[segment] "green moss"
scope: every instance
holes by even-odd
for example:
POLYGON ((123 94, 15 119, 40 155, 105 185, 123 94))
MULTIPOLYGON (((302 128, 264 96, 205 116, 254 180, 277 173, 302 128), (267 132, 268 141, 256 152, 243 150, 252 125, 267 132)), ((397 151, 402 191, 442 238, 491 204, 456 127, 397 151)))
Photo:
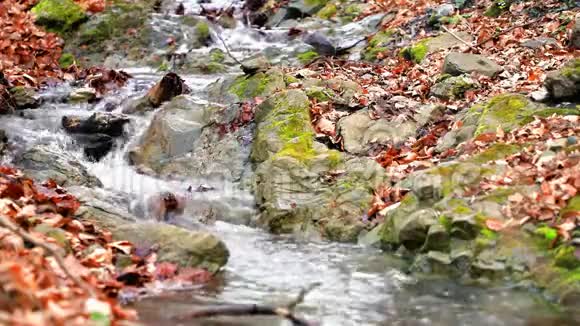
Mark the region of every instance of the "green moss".
POLYGON ((311 87, 306 89, 306 93, 309 98, 311 99, 315 99, 319 102, 323 102, 327 101, 331 98, 324 87, 311 87))
POLYGON ((441 17, 439 20, 440 23, 450 25, 455 25, 459 23, 461 21, 462 17, 461 15, 455 15, 453 16, 445 17, 441 17))
POLYGON ((81 7, 71 0, 43 0, 33 7, 31 11, 36 17, 36 23, 45 27, 50 31, 61 33, 65 33, 70 31, 81 23, 87 19, 87 17, 81 7))
POLYGON ((580 260, 575 256, 575 252, 576 248, 570 245, 562 245, 555 250, 554 263, 556 266, 569 269, 572 269, 580 267, 580 260))
POLYGON ((365 49, 363 55, 364 59, 368 61, 372 61, 377 59, 378 54, 384 52, 388 50, 387 43, 392 40, 394 32, 391 30, 384 30, 386 31, 381 31, 375 34, 369 41, 368 45, 365 49))
POLYGON ((498 233, 487 228, 482 228, 480 231, 480 236, 486 239, 492 240, 496 240, 498 237, 498 233))
POLYGON ((580 77, 580 58, 576 58, 565 66, 561 71, 562 75, 568 78, 574 78, 579 79, 580 77))
POLYGON ((158 67, 158 71, 168 71, 170 70, 169 63, 167 61, 163 61, 158 67))
POLYGON ((502 159, 508 156, 516 153, 520 151, 520 146, 515 144, 496 143, 491 146, 487 149, 473 157, 468 160, 472 162, 481 164, 497 160, 502 159))
POLYGON ((210 38, 210 28, 207 22, 204 21, 200 21, 195 27, 197 39, 202 43, 206 43, 210 38))
POLYGON ((336 150, 329 150, 327 154, 328 154, 328 160, 330 169, 331 168, 335 168, 339 166, 343 163, 344 160, 343 159, 342 153, 336 150))
POLYGON ((568 202, 565 208, 561 209, 560 216, 563 216, 568 213, 573 212, 580 212, 580 195, 576 195, 576 196, 571 198, 568 202))
MULTIPOLYGON (((556 229, 546 226, 539 226, 534 232, 535 235, 539 236, 544 240, 551 242, 555 240, 558 236, 558 233, 556 229)), ((543 244, 542 247, 544 247, 543 244)))
POLYGON ((504 12, 508 10, 513 0, 494 0, 494 1, 490 7, 485 11, 484 15, 490 17, 497 17, 501 15, 504 12))
POLYGON ((451 232, 452 225, 451 220, 451 218, 446 215, 443 214, 439 216, 438 220, 439 224, 440 224, 445 228, 447 232, 451 232))
POLYGON ((298 60, 303 64, 306 64, 312 61, 316 58, 320 56, 319 55, 317 52, 313 51, 306 51, 308 52, 301 53, 297 55, 298 60))
POLYGON ((328 3, 327 5, 320 10, 317 14, 318 17, 324 19, 329 19, 336 15, 337 11, 337 6, 333 3, 328 3))
POLYGON ((74 64, 76 60, 75 60, 74 56, 70 53, 63 53, 59 59, 59 64, 61 68, 65 69, 69 67, 74 64))
POLYGON ((286 85, 290 85, 291 84, 300 82, 301 81, 297 78, 293 76, 289 75, 284 75, 284 81, 286 85))
POLYGON ((259 72, 249 77, 244 75, 237 77, 229 88, 229 92, 235 95, 240 99, 254 98, 254 97, 267 95, 272 92, 276 88, 283 86, 283 77, 279 72, 269 71, 267 72, 259 72))
POLYGON ((485 201, 491 201, 496 203, 501 204, 505 203, 508 199, 509 196, 513 194, 516 190, 512 187, 501 187, 503 188, 498 188, 494 190, 489 194, 483 197, 482 200, 485 201))
POLYGON ((221 49, 215 48, 211 50, 210 51, 209 56, 210 54, 210 60, 215 63, 223 63, 225 59, 225 55, 223 51, 221 49))
POLYGON ((428 46, 429 38, 422 40, 415 44, 409 47, 405 48, 401 50, 400 55, 404 57, 405 59, 410 60, 416 63, 421 63, 427 54, 429 50, 428 46))

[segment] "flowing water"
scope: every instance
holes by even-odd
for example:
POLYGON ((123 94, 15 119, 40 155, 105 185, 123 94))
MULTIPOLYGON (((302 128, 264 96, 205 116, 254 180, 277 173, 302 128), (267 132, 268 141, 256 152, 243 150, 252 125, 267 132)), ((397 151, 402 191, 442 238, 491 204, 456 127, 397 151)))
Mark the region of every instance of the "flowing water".
MULTIPOLYGON (((395 256, 357 245, 307 241, 285 236, 270 235, 262 230, 223 222, 217 222, 208 229, 224 240, 231 253, 230 260, 217 281, 199 290, 172 292, 145 299, 135 304, 144 323, 152 325, 176 324, 170 318, 184 313, 197 304, 212 303, 283 303, 292 299, 300 289, 316 282, 321 283, 298 308, 298 313, 323 325, 496 325, 568 324, 572 322, 554 310, 538 295, 515 288, 481 288, 462 285, 443 279, 420 280, 404 273, 403 263, 395 256)), ((45 104, 39 109, 23 111, 21 116, 0 117, 1 127, 11 135, 17 150, 41 143, 75 155, 90 171, 99 177, 107 190, 134 196, 143 196, 164 189, 186 189, 189 185, 212 181, 202 180, 165 181, 139 174, 126 162, 126 152, 144 131, 153 115, 133 116, 128 139, 99 163, 92 163, 85 160, 80 149, 75 147, 60 127, 61 117, 68 114, 91 114, 95 111, 104 111, 108 102, 118 106, 125 98, 141 95, 163 75, 148 69, 127 69, 134 77, 123 89, 108 96, 98 104, 65 104, 58 100, 71 91, 66 85, 44 91, 45 104)), ((284 48, 283 44, 272 43, 278 38, 272 35, 255 33, 241 27, 222 35, 239 56, 260 50, 266 46, 284 48)), ((253 210, 254 204, 250 194, 228 192, 228 184, 195 198, 198 203, 207 200, 236 201, 237 205, 253 210)), ((197 98, 204 100, 204 87, 220 76, 183 76, 197 98)), ((274 318, 257 319, 238 319, 221 320, 224 325, 281 325, 285 323, 274 318)), ((184 325, 211 324, 188 321, 184 325)), ((161 16, 157 19, 172 19, 161 16)))

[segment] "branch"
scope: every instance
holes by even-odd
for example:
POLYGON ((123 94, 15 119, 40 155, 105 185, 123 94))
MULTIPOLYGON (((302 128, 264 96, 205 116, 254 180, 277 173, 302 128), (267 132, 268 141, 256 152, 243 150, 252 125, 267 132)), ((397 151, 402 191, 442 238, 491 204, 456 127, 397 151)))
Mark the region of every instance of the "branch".
POLYGON ((245 305, 243 304, 214 306, 207 306, 193 311, 185 315, 174 318, 181 321, 192 319, 212 317, 227 316, 277 316, 289 320, 293 326, 312 326, 315 325, 305 320, 294 315, 293 311, 298 304, 302 303, 307 294, 320 285, 320 283, 315 283, 301 290, 297 297, 284 307, 276 307, 264 305, 252 304, 245 305))
POLYGON ((455 38, 475 51, 476 50, 475 47, 466 41, 464 40, 452 31, 445 27, 446 26, 441 25, 440 27, 455 38))
POLYGON ((232 58, 234 61, 240 65, 242 70, 247 74, 252 74, 253 69, 245 65, 240 61, 231 53, 229 48, 225 41, 219 34, 217 30, 214 30, 214 33, 219 40, 220 40, 224 47, 228 56, 232 58))
POLYGON ((50 255, 54 257, 57 263, 66 275, 69 278, 78 286, 87 292, 90 296, 95 296, 95 292, 90 286, 75 275, 71 273, 68 269, 64 260, 56 249, 50 245, 34 237, 19 227, 15 225, 4 215, 0 213, 0 225, 17 235, 26 241, 29 242, 38 247, 40 247, 47 251, 50 255))
POLYGON ((493 36, 489 37, 478 43, 474 46, 478 47, 502 35, 521 27, 521 28, 534 24, 538 22, 544 18, 544 16, 542 16, 535 19, 520 25, 513 26, 500 32, 495 33, 493 36))

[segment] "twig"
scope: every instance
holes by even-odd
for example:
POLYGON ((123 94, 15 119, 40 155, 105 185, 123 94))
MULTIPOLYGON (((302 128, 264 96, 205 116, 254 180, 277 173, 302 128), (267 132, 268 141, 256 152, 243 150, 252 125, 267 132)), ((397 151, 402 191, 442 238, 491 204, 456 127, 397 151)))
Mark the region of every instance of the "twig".
POLYGON ((96 296, 94 290, 77 276, 71 273, 67 267, 65 262, 57 250, 50 245, 34 237, 19 227, 15 225, 4 215, 0 213, 0 225, 29 242, 38 247, 40 247, 47 251, 50 255, 54 257, 57 263, 66 275, 69 278, 78 286, 80 287, 92 296, 96 296))
POLYGON ((207 306, 196 310, 185 315, 174 318, 181 321, 190 319, 225 316, 255 316, 259 315, 264 316, 278 316, 287 319, 295 326, 313 326, 313 324, 305 320, 294 315, 293 311, 298 304, 302 303, 307 294, 320 285, 320 283, 315 283, 301 290, 297 297, 284 307, 276 307, 264 305, 252 304, 218 305, 220 306, 207 306))
POLYGON ((250 68, 245 65, 234 56, 233 55, 230 51, 230 50, 224 39, 219 35, 218 31, 214 30, 214 33, 219 40, 220 40, 224 47, 228 56, 232 58, 234 61, 240 65, 242 70, 245 72, 250 68))
POLYGON ((452 31, 445 27, 446 26, 441 25, 441 28, 458 40, 469 47, 473 50, 476 51, 475 47, 471 44, 464 40, 452 31))

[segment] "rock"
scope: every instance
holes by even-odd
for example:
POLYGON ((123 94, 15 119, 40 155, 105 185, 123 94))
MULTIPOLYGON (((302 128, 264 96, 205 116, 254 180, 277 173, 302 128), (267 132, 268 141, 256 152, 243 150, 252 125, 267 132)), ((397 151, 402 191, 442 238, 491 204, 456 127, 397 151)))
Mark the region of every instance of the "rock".
POLYGON ((84 88, 75 89, 69 96, 69 101, 73 103, 79 103, 90 102, 94 101, 97 97, 97 93, 95 89, 90 87, 82 87, 84 88))
POLYGON ((436 14, 443 17, 452 15, 455 11, 455 8, 453 4, 446 3, 448 4, 443 4, 438 6, 436 9, 436 14))
POLYGON ((280 70, 274 68, 264 72, 259 72, 253 75, 249 76, 244 75, 235 77, 225 77, 209 85, 207 89, 208 99, 212 102, 224 104, 231 104, 240 101, 257 97, 266 97, 279 90, 287 88, 284 80, 284 76, 280 70))
POLYGON ((0 129, 0 158, 2 157, 3 153, 6 149, 7 148, 8 138, 6 133, 4 130, 0 129))
POLYGON ((476 81, 468 77, 462 76, 457 76, 453 77, 448 77, 438 82, 432 86, 430 91, 432 96, 439 97, 439 98, 448 99, 452 98, 456 99, 463 98, 466 91, 478 88, 478 85, 476 81))
POLYGON ((428 251, 432 250, 441 251, 447 251, 449 248, 450 238, 445 226, 439 224, 435 224, 430 226, 424 243, 420 251, 428 251))
POLYGON ((62 33, 69 32, 86 20, 87 18, 82 8, 72 0, 42 0, 32 8, 31 12, 36 16, 36 23, 45 27, 50 31, 62 33))
POLYGON ((452 262, 450 257, 448 253, 437 251, 430 251, 427 253, 416 256, 410 268, 410 270, 416 273, 426 274, 430 275, 437 274, 448 274, 452 268, 451 263, 452 262))
POLYGON ((311 16, 315 14, 325 6, 328 0, 291 0, 288 5, 288 9, 298 11, 306 16, 311 16))
POLYGON ((160 248, 157 252, 159 261, 172 262, 184 267, 198 267, 205 268, 214 274, 227 263, 229 255, 226 245, 215 236, 206 232, 186 230, 172 225, 149 222, 138 222, 136 217, 127 212, 128 202, 117 195, 102 191, 81 187, 75 187, 68 190, 76 195, 81 202, 81 206, 76 213, 77 218, 91 222, 110 231, 115 240, 128 240, 132 242, 139 248, 150 248, 156 246, 160 248))
POLYGON ((276 233, 298 233, 312 236, 312 233, 319 234, 328 239, 337 241, 354 242, 363 228, 362 219, 369 201, 372 197, 372 189, 384 180, 384 172, 376 162, 363 158, 346 158, 339 152, 327 149, 324 145, 314 142, 314 131, 310 123, 308 98, 302 90, 286 90, 273 95, 257 107, 255 120, 258 124, 251 157, 257 165, 255 172, 255 194, 261 213, 257 223, 276 233), (335 169, 347 171, 338 178, 325 182, 326 176, 335 169))
POLYGON ((368 111, 364 110, 355 113, 339 120, 338 127, 338 132, 343 138, 343 142, 345 150, 354 154, 362 154, 367 150, 372 143, 383 144, 388 142, 399 143, 415 133, 415 124, 409 121, 404 123, 391 122, 384 119, 372 120, 369 116, 368 111))
POLYGON ((410 188, 411 192, 415 195, 417 199, 425 201, 436 201, 442 199, 443 195, 443 178, 439 174, 417 173, 412 178, 408 178, 404 183, 410 188))
POLYGON ((580 49, 580 18, 576 18, 574 26, 572 28, 570 39, 570 43, 571 47, 576 49, 580 49))
POLYGON ((443 72, 456 76, 463 74, 470 74, 474 72, 490 77, 494 77, 504 69, 491 60, 483 56, 479 55, 455 52, 451 52, 446 56, 443 69, 443 72))
POLYGON ((38 95, 34 89, 21 86, 10 88, 10 92, 15 105, 15 109, 31 109, 36 108, 40 106, 41 102, 40 96, 38 95))
POLYGON ((428 232, 433 225, 437 224, 436 214, 434 210, 428 209, 423 209, 417 211, 403 219, 397 221, 397 225, 395 227, 396 236, 401 244, 411 251, 423 247, 427 238, 428 232))
POLYGON ((115 144, 113 137, 105 134, 74 134, 73 137, 75 143, 82 147, 85 155, 89 161, 95 162, 99 161, 108 154, 115 144))
POLYGON ((203 129, 209 122, 209 111, 205 104, 197 103, 190 97, 185 95, 181 95, 166 103, 155 115, 145 133, 135 149, 130 151, 130 160, 132 164, 139 165, 143 165, 152 169, 157 172, 161 170, 168 160, 193 151, 194 142, 200 135, 203 129))
POLYGON ((538 37, 538 38, 527 40, 522 42, 521 45, 525 47, 533 49, 537 49, 547 45, 553 45, 557 46, 558 44, 557 40, 553 38, 547 37, 538 37))
MULTIPOLYGON (((407 59, 420 64, 429 52, 430 53, 462 45, 463 43, 449 33, 442 33, 441 35, 431 38, 426 38, 412 45, 401 50, 400 54, 407 59)), ((457 36, 468 42, 472 41, 473 37, 467 32, 458 32, 457 36)))
POLYGON ((183 80, 175 73, 168 73, 155 85, 150 89, 143 99, 138 102, 140 104, 125 112, 129 113, 145 111, 150 108, 156 108, 176 97, 176 96, 189 93, 189 89, 183 80))
POLYGON ((61 123, 63 128, 68 132, 74 134, 104 134, 113 137, 119 137, 123 135, 124 131, 124 125, 130 122, 129 118, 123 115, 108 113, 104 113, 98 112, 85 119, 79 116, 63 116, 61 123))
POLYGON ((560 138, 556 139, 553 139, 548 141, 546 145, 547 145, 548 149, 552 151, 559 151, 563 149, 568 146, 568 139, 566 138, 560 138))
POLYGON ((560 70, 549 72, 546 77, 544 84, 553 99, 558 100, 578 98, 580 95, 580 58, 576 58, 565 64, 560 70))
POLYGON ((480 230, 480 226, 478 225, 476 220, 475 215, 470 214, 468 215, 461 215, 453 216, 451 220, 451 235, 454 237, 465 240, 471 240, 475 238, 480 230))
POLYGON ((48 179, 52 179, 58 184, 62 186, 85 185, 91 187, 102 187, 101 183, 96 177, 89 173, 85 167, 77 161, 75 157, 67 153, 58 151, 47 145, 38 145, 26 150, 15 158, 14 163, 17 167, 21 168, 25 174, 39 182, 43 182, 48 179))

